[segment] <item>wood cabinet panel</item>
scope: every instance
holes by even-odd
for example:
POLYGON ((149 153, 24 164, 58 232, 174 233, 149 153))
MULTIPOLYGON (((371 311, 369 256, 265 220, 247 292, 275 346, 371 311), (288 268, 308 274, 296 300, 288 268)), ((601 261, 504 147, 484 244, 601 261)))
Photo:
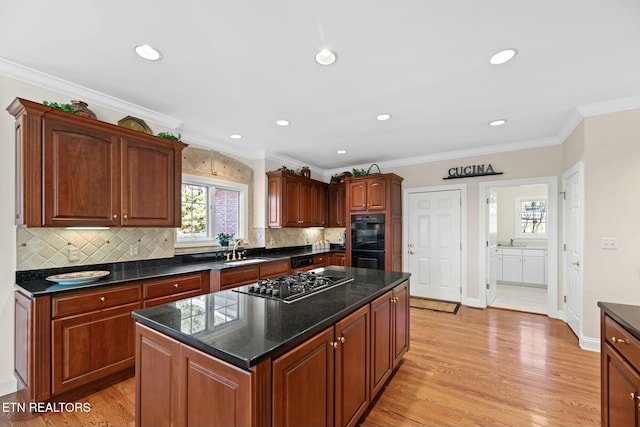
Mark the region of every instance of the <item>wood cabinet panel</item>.
POLYGON ((345 266, 346 264, 346 256, 344 253, 340 253, 334 252, 329 255, 327 261, 327 265, 345 266))
POLYGON ((52 312, 53 318, 88 312, 94 310, 103 309, 129 303, 138 302, 141 298, 141 293, 140 286, 136 284, 119 287, 112 287, 100 288, 93 290, 82 290, 65 293, 52 297, 52 312))
POLYGON ((603 360, 603 375, 606 379, 605 390, 603 390, 603 426, 636 426, 640 425, 640 415, 638 399, 636 398, 640 392, 640 376, 636 370, 630 365, 614 350, 606 343, 602 356, 603 360))
POLYGON ((242 370, 189 347, 181 345, 179 393, 181 397, 179 414, 182 420, 176 425, 187 426, 209 426, 213 427, 242 426, 248 426, 252 424, 252 408, 245 407, 243 403, 251 401, 252 383, 251 372, 242 370), (204 412, 201 408, 208 408, 204 412))
POLYGON ((203 293, 200 289, 178 293, 171 294, 166 296, 149 299, 144 300, 142 304, 143 308, 164 304, 171 302, 176 301, 183 299, 190 298, 202 295, 203 293))
POLYGON ((345 183, 340 184, 333 184, 329 185, 328 194, 328 227, 347 227, 346 198, 346 194, 345 183))
POLYGON ((260 268, 257 264, 252 266, 238 267, 220 270, 220 289, 222 290, 241 285, 257 282, 260 276, 260 268))
POLYGON ((268 205, 267 209, 268 215, 268 226, 273 227, 296 227, 325 226, 327 222, 327 184, 307 178, 280 171, 267 173, 268 179, 268 205))
MULTIPOLYGON (((122 172, 122 226, 159 226, 172 227, 176 223, 175 219, 176 197, 180 197, 180 193, 176 193, 174 185, 175 176, 174 171, 175 165, 174 150, 169 146, 151 143, 145 140, 128 137, 123 139, 122 172)), ((178 182, 182 177, 177 177, 178 182)))
POLYGON ((117 137, 101 129, 87 128, 80 131, 76 125, 53 119, 45 119, 43 139, 44 152, 43 163, 44 201, 44 225, 58 227, 81 225, 104 225, 115 226, 119 224, 118 215, 120 211, 118 166, 119 144, 117 137))
POLYGON ((376 178, 367 180, 367 208, 369 211, 378 210, 385 210, 387 206, 387 196, 386 192, 387 184, 387 179, 374 179, 376 178))
POLYGON ((349 205, 348 207, 350 212, 359 212, 367 210, 367 185, 366 181, 362 180, 355 181, 357 182, 349 181, 348 185, 349 199, 349 205))
POLYGON ((393 289, 393 364, 393 368, 397 367, 400 362, 402 357, 409 349, 410 342, 409 338, 410 334, 409 331, 409 305, 410 301, 409 288, 409 283, 406 281, 393 289))
POLYGON ((285 259, 259 265, 259 278, 261 279, 274 278, 283 275, 289 275, 291 263, 290 259, 285 259))
POLYGON ((370 399, 369 381, 370 377, 369 349, 370 341, 370 326, 369 307, 365 306, 335 324, 335 338, 338 345, 335 358, 335 426, 354 426, 367 409, 370 399))
POLYGON ((73 389, 134 365, 134 322, 131 316, 131 311, 141 308, 141 304, 137 302, 128 305, 57 319, 52 322, 52 394, 58 394, 73 389))
POLYGON ((378 394, 391 374, 392 367, 393 363, 392 358, 392 300, 393 293, 390 291, 374 300, 371 304, 371 368, 370 395, 372 399, 378 394))
POLYGON ((333 345, 334 331, 332 326, 274 361, 272 367, 273 394, 272 425, 277 426, 329 426, 333 425, 334 363, 335 354, 333 345))
POLYGON ((180 343, 179 342, 139 324, 136 324, 135 332, 136 348, 135 360, 136 370, 136 400, 135 404, 136 426, 152 426, 165 427, 182 425, 183 418, 179 413, 179 383, 180 379, 179 362, 180 343))

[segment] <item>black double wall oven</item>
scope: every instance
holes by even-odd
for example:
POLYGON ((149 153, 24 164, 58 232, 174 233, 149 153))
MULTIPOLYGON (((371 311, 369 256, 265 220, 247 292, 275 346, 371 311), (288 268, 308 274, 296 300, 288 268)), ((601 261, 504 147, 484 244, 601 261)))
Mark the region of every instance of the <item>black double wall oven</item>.
POLYGON ((385 214, 359 214, 351 216, 351 265, 354 267, 368 268, 381 270, 385 269, 384 261, 385 233, 385 214))

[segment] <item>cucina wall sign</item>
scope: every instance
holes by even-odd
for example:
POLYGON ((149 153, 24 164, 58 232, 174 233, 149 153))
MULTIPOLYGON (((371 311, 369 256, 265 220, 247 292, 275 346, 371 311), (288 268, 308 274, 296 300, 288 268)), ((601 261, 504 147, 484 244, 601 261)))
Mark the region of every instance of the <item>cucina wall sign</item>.
POLYGON ((496 172, 493 168, 491 164, 483 165, 471 165, 467 166, 453 167, 448 170, 448 176, 442 179, 452 179, 474 177, 480 176, 499 175, 503 174, 503 172, 496 172))

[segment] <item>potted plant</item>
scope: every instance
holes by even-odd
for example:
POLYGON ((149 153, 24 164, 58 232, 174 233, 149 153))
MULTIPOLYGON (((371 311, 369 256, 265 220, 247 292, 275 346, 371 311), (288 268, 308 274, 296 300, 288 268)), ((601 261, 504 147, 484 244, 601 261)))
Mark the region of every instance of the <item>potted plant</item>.
POLYGON ((221 247, 228 247, 230 239, 232 238, 234 234, 232 232, 231 234, 225 233, 220 233, 216 235, 221 247))

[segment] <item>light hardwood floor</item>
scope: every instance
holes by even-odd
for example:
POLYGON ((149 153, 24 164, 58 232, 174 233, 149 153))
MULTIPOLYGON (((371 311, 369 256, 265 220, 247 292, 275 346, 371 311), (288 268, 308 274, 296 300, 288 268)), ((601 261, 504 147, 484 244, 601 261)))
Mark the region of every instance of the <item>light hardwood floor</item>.
MULTIPOLYGON (((362 426, 593 426, 600 425, 600 382, 599 354, 579 349, 576 338, 564 323, 539 315, 496 309, 479 310, 462 306, 456 315, 411 308, 411 349, 373 407, 360 422, 362 426)), ((47 413, 25 421, 18 413, 0 412, 0 425, 23 426, 84 426, 89 425, 134 426, 134 381, 130 379, 86 397, 92 408, 90 414, 47 413)), ((15 396, 0 397, 0 402, 15 402, 15 396)))

